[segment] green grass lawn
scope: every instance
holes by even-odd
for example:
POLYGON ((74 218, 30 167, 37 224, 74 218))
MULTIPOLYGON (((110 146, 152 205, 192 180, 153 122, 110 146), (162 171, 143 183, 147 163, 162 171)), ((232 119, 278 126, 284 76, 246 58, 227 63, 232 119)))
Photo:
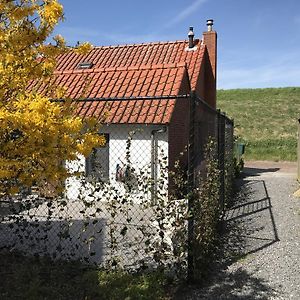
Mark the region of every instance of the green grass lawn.
POLYGON ((250 160, 297 161, 297 121, 300 117, 300 87, 292 87, 290 88, 243 89, 227 90, 219 90, 217 98, 218 108, 227 113, 228 116, 234 119, 235 125, 235 134, 239 136, 246 144, 245 160, 250 160))
POLYGON ((35 300, 39 299, 56 300, 96 300, 100 299, 111 300, 117 300, 126 299, 130 300, 149 299, 168 299, 166 289, 167 280, 162 274, 158 272, 146 274, 130 274, 120 271, 113 271, 109 272, 98 270, 76 262, 54 262, 45 258, 30 258, 19 254, 7 252, 1 252, 0 257, 0 299, 18 299, 35 300))

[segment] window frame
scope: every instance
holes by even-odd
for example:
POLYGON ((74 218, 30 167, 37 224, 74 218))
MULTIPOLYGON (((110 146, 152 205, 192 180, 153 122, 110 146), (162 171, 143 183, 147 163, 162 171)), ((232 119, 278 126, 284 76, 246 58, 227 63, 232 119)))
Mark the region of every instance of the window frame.
POLYGON ((110 178, 110 145, 109 147, 110 135, 107 133, 100 133, 98 134, 105 137, 105 145, 101 147, 93 148, 92 152, 85 160, 85 175, 88 181, 99 182, 109 182, 110 178), (97 150, 100 156, 103 151, 102 156, 104 157, 105 163, 104 168, 105 168, 103 173, 101 175, 101 171, 96 169, 97 168, 96 164, 97 156, 97 150))

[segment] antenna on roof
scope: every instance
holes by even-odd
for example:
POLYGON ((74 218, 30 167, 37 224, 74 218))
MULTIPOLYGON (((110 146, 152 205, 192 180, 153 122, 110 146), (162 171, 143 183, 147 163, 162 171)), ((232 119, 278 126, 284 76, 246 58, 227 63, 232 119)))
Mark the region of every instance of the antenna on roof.
POLYGON ((194 47, 194 36, 193 27, 191 27, 193 26, 189 27, 188 37, 189 41, 189 47, 190 49, 194 47))

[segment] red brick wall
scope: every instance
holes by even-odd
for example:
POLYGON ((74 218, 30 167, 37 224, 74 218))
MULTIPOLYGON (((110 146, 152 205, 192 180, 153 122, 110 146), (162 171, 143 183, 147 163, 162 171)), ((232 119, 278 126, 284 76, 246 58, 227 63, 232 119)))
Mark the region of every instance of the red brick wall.
MULTIPOLYGON (((171 170, 176 162, 179 158, 182 169, 187 169, 188 156, 186 150, 189 140, 190 112, 190 99, 177 99, 177 100, 170 124, 168 133, 169 137, 169 166, 171 170)), ((200 69, 198 79, 196 86, 196 94, 208 103, 211 107, 216 108, 216 51, 217 35, 215 31, 203 33, 203 40, 206 46, 203 62, 200 69)), ((195 120, 196 124, 208 118, 212 117, 200 106, 195 106, 195 120)), ((184 76, 182 84, 180 94, 185 94, 190 93, 190 85, 188 80, 188 76, 184 76)), ((195 144, 199 143, 197 137, 195 137, 195 144)))
POLYGON ((209 105, 214 108, 216 108, 216 83, 214 74, 211 63, 209 57, 208 52, 206 52, 205 55, 204 60, 205 58, 205 65, 204 84, 204 88, 203 86, 204 92, 204 98, 209 105))
MULTIPOLYGON (((187 153, 185 149, 188 144, 189 136, 189 112, 190 98, 182 98, 176 100, 176 104, 173 112, 171 121, 169 125, 168 131, 169 145, 169 167, 172 169, 175 163, 179 158, 182 168, 187 168, 187 153), (183 156, 179 154, 183 152, 183 156)), ((184 76, 179 94, 186 94, 190 93, 190 86, 188 76, 184 76)))
POLYGON ((206 45, 209 57, 211 64, 211 66, 213 73, 214 78, 216 79, 216 75, 217 59, 217 34, 215 31, 211 31, 209 32, 204 32, 203 35, 203 43, 206 45))
POLYGON ((214 108, 216 108, 216 94, 217 60, 217 34, 214 30, 210 32, 203 32, 203 42, 206 46, 206 50, 204 60, 205 69, 204 74, 204 86, 201 88, 204 89, 204 98, 208 103, 208 104, 214 108))
POLYGON ((204 57, 203 64, 202 62, 198 78, 196 85, 196 89, 195 91, 198 96, 200 96, 200 98, 205 99, 206 95, 205 94, 205 67, 206 69, 205 63, 205 59, 204 57))

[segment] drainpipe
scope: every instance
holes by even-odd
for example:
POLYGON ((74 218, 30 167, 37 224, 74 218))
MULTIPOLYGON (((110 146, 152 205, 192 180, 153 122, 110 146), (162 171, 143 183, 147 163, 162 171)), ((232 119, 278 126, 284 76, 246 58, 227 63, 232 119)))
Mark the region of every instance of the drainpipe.
POLYGON ((159 129, 155 129, 151 131, 151 185, 152 183, 151 192, 151 200, 154 205, 156 203, 157 187, 158 158, 158 142, 156 138, 157 134, 166 132, 166 127, 164 127, 159 129))

